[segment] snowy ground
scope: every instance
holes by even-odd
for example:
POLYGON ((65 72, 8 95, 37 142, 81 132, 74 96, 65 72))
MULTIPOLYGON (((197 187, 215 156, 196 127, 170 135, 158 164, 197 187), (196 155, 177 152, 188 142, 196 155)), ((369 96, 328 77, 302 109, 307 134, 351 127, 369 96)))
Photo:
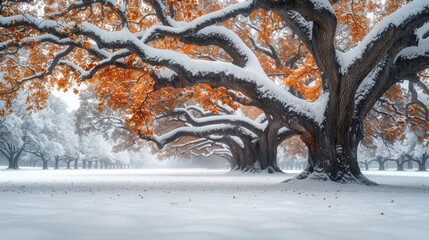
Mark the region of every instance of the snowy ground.
POLYGON ((181 171, 170 170, 24 170, 16 171, 0 170, 0 240, 53 240, 72 239, 80 240, 141 239, 145 240, 170 239, 202 240, 219 239, 331 239, 389 239, 429 239, 429 173, 403 172, 366 172, 367 176, 381 184, 377 187, 369 187, 352 184, 346 185, 308 180, 280 183, 285 179, 293 177, 296 173, 271 175, 263 174, 230 174, 224 171, 192 170, 181 171))

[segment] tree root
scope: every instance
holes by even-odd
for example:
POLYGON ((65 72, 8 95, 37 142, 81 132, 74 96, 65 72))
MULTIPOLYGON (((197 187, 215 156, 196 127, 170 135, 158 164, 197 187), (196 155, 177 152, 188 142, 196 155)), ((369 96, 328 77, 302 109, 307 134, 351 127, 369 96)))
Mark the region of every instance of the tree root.
POLYGON ((360 174, 354 177, 361 183, 367 186, 380 186, 375 182, 370 180, 362 174, 360 174))
POLYGON ((240 167, 238 166, 231 170, 230 172, 234 172, 251 173, 261 173, 266 172, 271 174, 276 173, 285 173, 277 166, 270 166, 264 169, 261 169, 252 165, 248 165, 244 167, 240 167))
POLYGON ((286 173, 284 172, 277 166, 270 166, 265 169, 264 170, 271 174, 274 173, 284 173, 282 174, 286 173))
POLYGON ((334 177, 331 175, 327 173, 322 169, 315 169, 312 167, 307 167, 305 170, 295 177, 294 178, 285 180, 284 182, 289 182, 296 179, 296 180, 309 179, 321 181, 330 181, 343 184, 351 183, 355 183, 362 184, 368 186, 378 186, 378 184, 377 183, 372 181, 367 178, 362 174, 361 173, 356 176, 349 172, 345 173, 339 173, 334 177))

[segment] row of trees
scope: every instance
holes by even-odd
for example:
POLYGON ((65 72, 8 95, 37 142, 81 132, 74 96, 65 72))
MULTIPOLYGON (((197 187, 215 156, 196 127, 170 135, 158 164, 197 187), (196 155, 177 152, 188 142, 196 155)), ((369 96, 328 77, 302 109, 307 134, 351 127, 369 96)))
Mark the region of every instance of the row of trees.
MULTIPOLYGON (((78 168, 78 159, 82 159, 82 168, 122 168, 128 164, 135 166, 141 161, 142 155, 126 151, 141 145, 135 143, 141 138, 132 134, 121 119, 117 117, 113 111, 106 107, 103 112, 98 112, 97 95, 90 87, 80 92, 80 107, 76 112, 68 113, 66 104, 52 95, 45 109, 29 116, 25 109, 24 94, 14 102, 14 112, 1 120, 1 145, 0 150, 3 156, 9 160, 9 168, 18 168, 18 162, 20 158, 29 161, 30 165, 34 165, 37 160, 42 161, 44 170, 48 167, 49 160, 55 164, 55 168, 59 168, 59 163, 64 162, 68 168, 78 168), (106 139, 116 142, 116 152, 121 150, 126 152, 111 153, 112 144, 107 144, 106 139)), ((174 127, 172 131, 167 131, 171 139, 178 140, 173 135, 186 129, 198 134, 199 138, 184 138, 179 141, 174 141, 170 149, 161 153, 165 157, 177 156, 182 158, 197 157, 209 158, 215 156, 223 158, 229 162, 231 169, 247 172, 257 172, 263 169, 264 159, 269 160, 274 168, 267 168, 271 172, 280 172, 284 169, 303 169, 309 150, 295 137, 288 131, 284 131, 282 139, 270 144, 280 151, 270 158, 260 155, 262 149, 259 140, 268 126, 263 115, 252 108, 244 108, 235 112, 227 106, 218 105, 221 109, 217 115, 206 111, 196 105, 191 105, 183 108, 177 108, 169 115, 162 115, 157 117, 160 127, 164 124, 169 128, 174 127), (219 129, 219 124, 232 123, 237 127, 226 133, 222 125, 219 129), (212 129, 219 131, 216 136, 211 133, 212 129), (252 155, 241 155, 246 152, 254 151, 252 155), (258 116, 253 121, 251 115, 258 116), (205 130, 199 132, 196 127, 205 130), (200 117, 195 117, 195 112, 200 117)), ((398 170, 404 170, 404 164, 414 162, 418 164, 420 172, 426 170, 425 166, 429 155, 424 141, 420 141, 416 132, 407 125, 407 131, 402 132, 402 139, 395 135, 393 144, 388 143, 388 134, 389 128, 381 128, 386 132, 381 132, 377 135, 369 136, 359 150, 360 156, 360 163, 368 170, 370 163, 377 162, 380 170, 384 170, 385 163, 389 161, 396 162, 398 170)), ((162 136, 155 141, 161 142, 162 136)), ((397 103, 393 106, 399 107, 397 103)))
MULTIPOLYGON (((137 138, 155 142, 160 149, 172 144, 184 151, 203 156, 216 153, 229 160, 231 167, 245 171, 264 170, 271 172, 279 171, 276 161, 277 149, 281 142, 291 136, 298 136, 308 149, 308 168, 299 176, 341 182, 358 181, 370 185, 374 183, 361 174, 358 159, 358 146, 364 137, 373 136, 372 128, 364 127, 368 116, 375 115, 375 121, 381 120, 397 110, 391 106, 388 92, 402 91, 401 82, 409 83, 410 98, 402 112, 406 112, 406 121, 413 122, 419 132, 418 140, 427 145, 428 113, 427 101, 418 96, 429 92, 424 71, 429 65, 429 2, 425 0, 376 1, 372 0, 358 2, 347 0, 289 0, 205 1, 201 3, 195 0, 185 1, 167 0, 127 1, 94 0, 70 2, 64 1, 38 0, 28 4, 21 1, 9 1, 2 5, 0 21, 1 35, 1 69, 6 75, 1 86, 4 99, 15 97, 18 89, 26 88, 33 94, 30 103, 35 109, 42 105, 52 87, 63 89, 71 88, 83 81, 93 86, 99 97, 98 111, 108 106, 118 117, 102 116, 103 121, 131 133, 128 140, 132 142, 137 138), (235 110, 240 106, 249 106, 256 114, 243 115, 235 110)), ((402 94, 393 94, 395 98, 402 98, 402 94)))
MULTIPOLYGON (((211 158, 213 159, 222 158, 228 162, 230 169, 245 172, 258 172, 263 170, 264 159, 270 159, 270 164, 275 168, 264 168, 271 172, 280 172, 284 169, 303 169, 307 164, 308 149, 300 140, 288 131, 284 131, 282 140, 270 142, 277 151, 269 158, 264 158, 259 151, 268 147, 261 148, 260 140, 268 126, 263 114, 255 108, 243 107, 235 111, 227 106, 217 104, 220 109, 217 114, 204 110, 194 103, 188 102, 181 107, 177 108, 168 115, 160 115, 156 117, 158 126, 157 131, 166 134, 156 135, 148 139, 162 145, 170 146, 157 154, 165 157, 173 157, 193 159, 211 158), (233 123, 234 127, 226 128, 225 124, 233 123), (252 155, 244 155, 243 152, 250 152, 252 155)), ((413 162, 419 166, 419 171, 424 171, 426 160, 428 156, 427 140, 419 137, 423 131, 413 130, 413 121, 409 120, 404 127, 394 128, 385 126, 385 124, 399 124, 391 120, 398 116, 404 117, 402 112, 395 113, 387 111, 383 114, 390 116, 377 124, 376 123, 369 129, 374 133, 366 136, 358 151, 361 165, 367 170, 372 163, 379 163, 381 171, 387 161, 393 161, 399 163, 398 168, 403 169, 405 162, 410 170, 413 162)), ((85 99, 83 107, 79 108, 80 130, 86 132, 111 132, 110 136, 116 140, 124 142, 121 147, 134 147, 140 138, 127 128, 123 120, 107 107, 101 113, 97 109, 96 94, 89 88, 80 94, 85 99), (132 142, 125 143, 131 139, 132 142)), ((403 88, 401 97, 406 98, 407 89, 403 88)), ((402 108, 397 101, 392 106, 396 108, 402 108)), ((367 119, 365 123, 369 124, 372 119, 367 119)), ((380 108, 374 108, 373 111, 380 111, 380 108)))
POLYGON ((407 127, 407 129, 404 133, 404 139, 395 141, 392 145, 382 141, 386 138, 377 139, 368 146, 362 146, 360 150, 360 162, 367 171, 370 164, 377 164, 379 170, 385 170, 387 163, 393 163, 398 171, 402 171, 405 169, 412 169, 413 165, 418 167, 418 171, 426 171, 427 169, 426 165, 429 159, 429 149, 425 144, 427 140, 422 142, 418 140, 418 135, 407 127))
POLYGON ((20 159, 26 160, 33 166, 37 161, 41 161, 44 169, 48 168, 49 161, 54 164, 55 168, 59 168, 59 163, 64 162, 68 168, 78 168, 78 161, 82 161, 82 168, 122 168, 129 165, 135 166, 139 164, 143 156, 133 153, 126 152, 114 153, 112 151, 113 144, 106 140, 99 133, 81 134, 75 130, 75 114, 72 112, 68 112, 66 103, 57 97, 50 96, 45 107, 41 110, 30 114, 26 108, 25 102, 29 96, 25 94, 22 94, 12 102, 12 111, 9 115, 0 118, 0 155, 9 162, 8 169, 18 169, 20 159))

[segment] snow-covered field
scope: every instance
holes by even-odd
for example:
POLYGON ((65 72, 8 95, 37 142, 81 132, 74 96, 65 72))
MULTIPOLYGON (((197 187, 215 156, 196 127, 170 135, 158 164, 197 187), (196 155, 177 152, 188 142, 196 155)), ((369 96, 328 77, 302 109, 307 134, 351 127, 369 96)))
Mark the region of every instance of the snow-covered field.
POLYGON ((382 185, 375 187, 368 187, 354 184, 344 185, 310 180, 281 183, 285 179, 293 177, 296 173, 270 175, 264 174, 231 174, 224 171, 196 170, 22 170, 17 171, 0 170, 0 240, 58 240, 65 239, 82 240, 97 239, 102 240, 119 239, 123 240, 140 239, 144 240, 169 239, 203 240, 216 239, 318 239, 375 239, 379 240, 408 239, 412 240, 429 239, 429 173, 403 172, 366 172, 366 176, 382 185))

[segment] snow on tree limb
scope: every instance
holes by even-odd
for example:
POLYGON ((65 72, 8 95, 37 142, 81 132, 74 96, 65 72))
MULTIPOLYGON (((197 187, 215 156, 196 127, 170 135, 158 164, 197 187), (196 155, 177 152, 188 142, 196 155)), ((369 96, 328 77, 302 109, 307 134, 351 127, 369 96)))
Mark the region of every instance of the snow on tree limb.
POLYGON ((223 134, 232 135, 237 131, 237 127, 227 124, 219 124, 215 125, 200 127, 181 127, 160 136, 155 135, 146 137, 147 140, 156 143, 159 149, 162 149, 166 145, 176 140, 181 137, 186 136, 198 137, 202 137, 214 134, 223 134))
POLYGON ((370 69, 359 73, 363 76, 366 76, 370 71, 372 66, 379 62, 390 49, 397 39, 399 39, 405 35, 412 33, 414 29, 429 19, 429 3, 424 0, 416 0, 407 4, 378 23, 357 46, 344 53, 337 52, 342 74, 344 74, 352 70, 357 64, 361 65, 364 64, 363 69, 370 69))

